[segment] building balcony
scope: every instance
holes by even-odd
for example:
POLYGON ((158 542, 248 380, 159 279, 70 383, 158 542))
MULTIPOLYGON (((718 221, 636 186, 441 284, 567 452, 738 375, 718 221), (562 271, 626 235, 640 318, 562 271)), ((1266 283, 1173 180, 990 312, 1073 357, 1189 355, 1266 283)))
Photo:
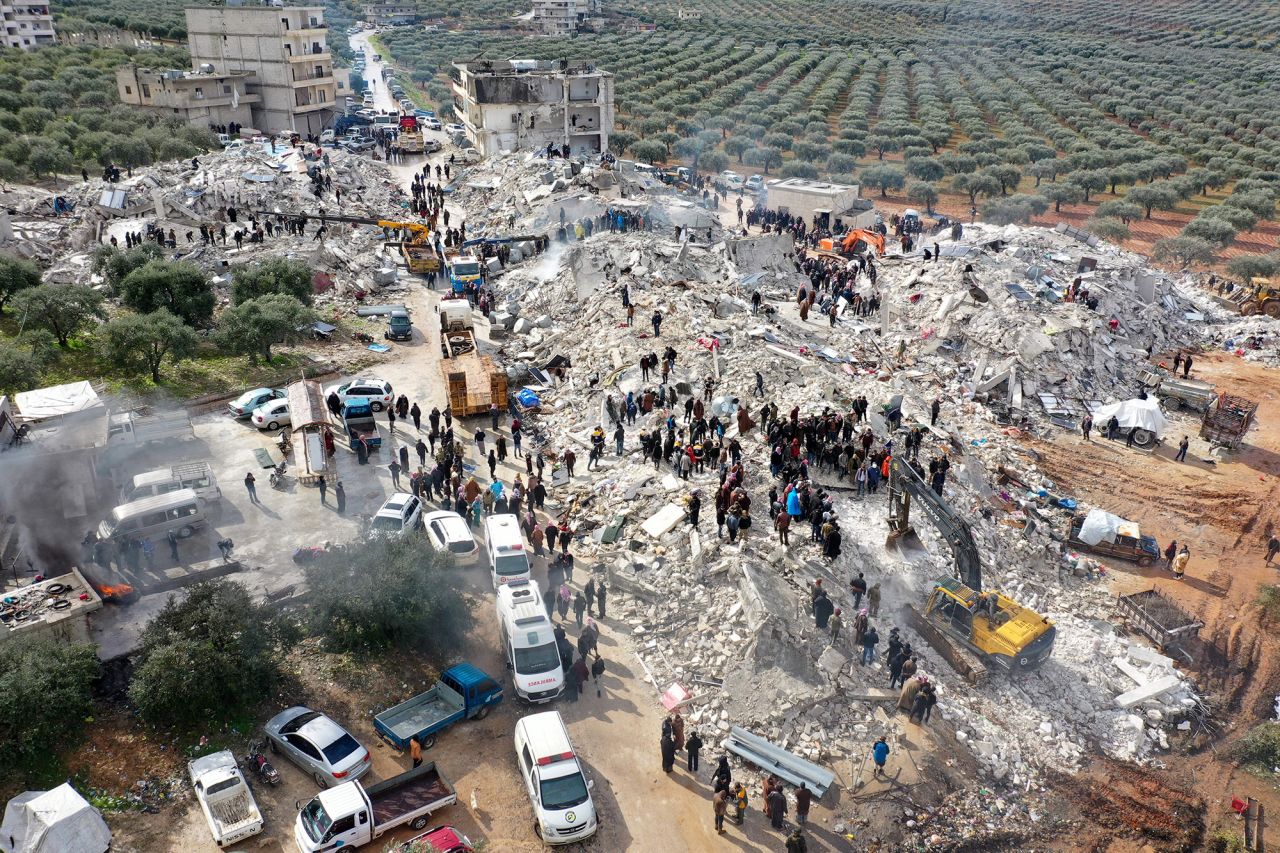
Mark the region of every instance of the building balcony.
POLYGON ((307 76, 301 75, 296 76, 292 83, 294 88, 310 86, 329 84, 335 83, 335 79, 332 73, 321 75, 311 75, 307 76))
POLYGON ((301 62, 311 62, 322 61, 331 59, 331 55, 327 47, 323 47, 319 52, 299 53, 288 56, 287 60, 292 63, 301 62))
POLYGON ((297 114, 301 114, 314 112, 326 109, 333 110, 337 109, 334 102, 330 101, 328 102, 318 102, 307 104, 298 104, 293 108, 293 112, 297 114))

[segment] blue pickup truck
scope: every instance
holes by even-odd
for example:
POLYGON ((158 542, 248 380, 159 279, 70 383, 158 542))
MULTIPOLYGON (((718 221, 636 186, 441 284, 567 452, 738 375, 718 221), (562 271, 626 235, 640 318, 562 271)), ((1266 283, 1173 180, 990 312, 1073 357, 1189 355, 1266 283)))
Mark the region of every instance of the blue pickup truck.
POLYGON ((430 690, 376 715, 373 722, 378 735, 391 745, 400 750, 406 750, 411 739, 417 739, 424 749, 434 745, 437 734, 463 718, 482 719, 503 699, 503 688, 492 678, 471 664, 463 663, 450 667, 430 690))
POLYGON ((353 448, 357 442, 363 442, 367 449, 372 450, 379 448, 381 444, 381 438, 377 428, 372 407, 368 401, 357 402, 353 401, 346 403, 342 410, 342 420, 344 428, 353 448))

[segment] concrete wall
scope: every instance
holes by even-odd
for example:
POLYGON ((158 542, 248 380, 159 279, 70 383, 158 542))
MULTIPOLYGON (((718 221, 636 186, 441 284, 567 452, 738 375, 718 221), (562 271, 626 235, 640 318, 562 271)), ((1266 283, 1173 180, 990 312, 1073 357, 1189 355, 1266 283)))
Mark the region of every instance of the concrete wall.
POLYGON ((844 186, 830 193, 788 188, 785 184, 785 180, 767 184, 767 207, 776 210, 785 207, 794 215, 803 217, 807 221, 811 222, 815 210, 824 209, 832 211, 833 215, 846 220, 850 218, 840 215, 849 209, 859 196, 859 189, 855 186, 844 186))

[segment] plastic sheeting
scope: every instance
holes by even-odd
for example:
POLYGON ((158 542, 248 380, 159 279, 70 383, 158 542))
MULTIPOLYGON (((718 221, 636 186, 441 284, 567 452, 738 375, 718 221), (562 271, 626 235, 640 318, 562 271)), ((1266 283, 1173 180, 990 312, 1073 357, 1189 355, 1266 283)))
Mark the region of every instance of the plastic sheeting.
POLYGON ((4 853, 105 853, 111 842, 111 833, 100 814, 67 783, 49 791, 28 791, 13 798, 6 806, 3 823, 0 827, 0 850, 4 853))
POLYGON ((1139 528, 1137 524, 1100 509, 1095 508, 1089 511, 1082 524, 1078 537, 1082 541, 1090 545, 1096 545, 1103 541, 1114 542, 1117 535, 1139 538, 1139 528))
POLYGON ((1158 437, 1162 436, 1168 426, 1168 421, 1161 409, 1157 399, 1151 397, 1145 400, 1135 399, 1104 405, 1093 412, 1096 427, 1103 430, 1113 414, 1117 419, 1120 427, 1123 431, 1135 427, 1152 432, 1158 437))
POLYGON ((104 406, 102 402, 87 380, 15 394, 14 401, 24 421, 38 421, 73 413, 84 411, 104 406))

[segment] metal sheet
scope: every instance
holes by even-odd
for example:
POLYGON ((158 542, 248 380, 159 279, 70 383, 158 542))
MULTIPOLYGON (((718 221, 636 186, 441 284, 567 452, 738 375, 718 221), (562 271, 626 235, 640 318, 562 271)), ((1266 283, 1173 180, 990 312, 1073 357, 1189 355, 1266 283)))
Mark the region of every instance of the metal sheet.
POLYGON ((723 744, 724 748, 753 764, 776 775, 796 787, 803 781, 816 797, 821 798, 836 779, 834 773, 778 747, 738 726, 733 726, 723 744))

